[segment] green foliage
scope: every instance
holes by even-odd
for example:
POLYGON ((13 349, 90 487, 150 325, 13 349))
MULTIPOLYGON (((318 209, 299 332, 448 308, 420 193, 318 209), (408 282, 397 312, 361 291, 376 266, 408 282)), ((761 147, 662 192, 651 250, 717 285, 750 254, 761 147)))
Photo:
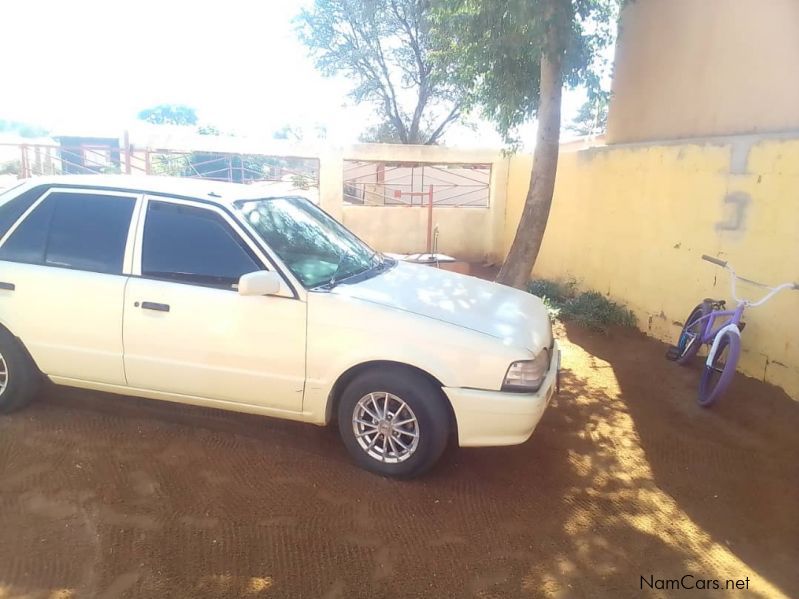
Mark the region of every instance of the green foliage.
POLYGON ((300 173, 296 173, 291 175, 291 181, 295 188, 303 190, 308 190, 313 183, 313 179, 309 176, 305 174, 300 173))
POLYGON ((28 138, 43 137, 48 135, 48 131, 41 127, 27 123, 17 121, 0 119, 0 132, 5 133, 15 133, 24 138, 28 138))
POLYGON ((223 135, 219 128, 213 125, 205 124, 207 125, 202 125, 197 127, 197 132, 199 135, 218 136, 223 135))
POLYGON ((161 104, 143 110, 138 113, 138 119, 154 124, 167 124, 193 126, 197 124, 198 118, 195 109, 186 105, 174 104, 161 104))
POLYGON ((509 144, 518 144, 514 130, 536 114, 540 98, 540 65, 545 46, 545 32, 548 26, 556 27, 558 43, 556 51, 562 53, 565 82, 571 86, 586 85, 591 90, 599 89, 600 53, 612 40, 614 24, 618 8, 618 0, 493 0, 489 2, 478 0, 438 0, 433 7, 433 33, 437 49, 433 57, 436 64, 445 65, 449 76, 464 93, 467 108, 480 108, 484 116, 493 122, 509 144))
POLYGON ((359 137, 359 141, 366 143, 390 143, 397 144, 402 143, 399 137, 397 130, 390 123, 382 122, 378 124, 371 126, 364 130, 359 137))
POLYGON ((188 156, 184 155, 179 155, 161 154, 159 155, 153 155, 151 161, 151 170, 153 175, 174 176, 183 176, 188 167, 188 156))
POLYGON ((533 279, 528 285, 528 291, 541 298, 551 315, 564 321, 570 321, 591 329, 605 332, 612 326, 634 327, 636 323, 636 319, 633 313, 622 305, 610 300, 600 293, 595 291, 577 292, 577 282, 572 279, 564 282, 542 279, 533 279))
POLYGON ((619 326, 630 327, 635 326, 636 320, 634 315, 630 310, 619 304, 608 299, 600 293, 595 291, 587 291, 579 294, 565 302, 559 316, 564 320, 570 320, 592 329, 605 331, 611 326, 619 326))
POLYGON ((607 125, 608 110, 609 104, 609 92, 599 91, 591 97, 589 97, 579 110, 576 116, 568 127, 568 129, 580 135, 600 135, 605 133, 607 125))
POLYGON ((325 125, 318 122, 309 127, 292 124, 287 124, 273 132, 272 137, 273 139, 297 142, 318 141, 326 139, 327 135, 327 129, 325 125))
POLYGON ((9 162, 0 163, 0 175, 10 175, 8 174, 18 175, 21 169, 21 165, 19 160, 7 161, 9 162))
POLYGON ((574 296, 574 292, 576 285, 576 281, 570 280, 566 282, 562 282, 546 279, 532 279, 528 285, 528 292, 539 297, 548 299, 554 304, 561 305, 569 298, 574 296))
POLYGON ((350 96, 357 102, 373 104, 381 122, 366 134, 369 139, 410 144, 432 144, 439 140, 449 125, 461 118, 460 88, 451 84, 447 68, 439 61, 434 63, 432 56, 436 50, 431 28, 431 0, 314 0, 311 7, 302 10, 296 20, 297 32, 302 42, 308 47, 318 69, 326 76, 343 75, 355 83, 350 96))

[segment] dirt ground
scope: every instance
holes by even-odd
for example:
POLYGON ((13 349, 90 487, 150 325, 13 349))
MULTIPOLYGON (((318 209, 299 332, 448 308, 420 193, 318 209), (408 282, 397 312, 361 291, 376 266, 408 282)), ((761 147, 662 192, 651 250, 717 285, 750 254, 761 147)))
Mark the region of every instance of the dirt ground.
MULTIPOLYGON (((50 388, 28 409, 0 419, 0 597, 526 597, 665 596, 668 591, 641 590, 640 577, 748 578, 751 596, 799 596, 799 405, 777 389, 740 376, 715 410, 703 410, 694 403, 699 369, 682 369, 664 360, 665 346, 635 333, 617 331, 608 336, 570 327, 562 332, 564 386, 530 441, 518 447, 450 451, 430 476, 405 483, 380 478, 353 467, 333 431, 258 417, 74 390, 50 388)), ((699 590, 685 596, 727 595, 699 590)))

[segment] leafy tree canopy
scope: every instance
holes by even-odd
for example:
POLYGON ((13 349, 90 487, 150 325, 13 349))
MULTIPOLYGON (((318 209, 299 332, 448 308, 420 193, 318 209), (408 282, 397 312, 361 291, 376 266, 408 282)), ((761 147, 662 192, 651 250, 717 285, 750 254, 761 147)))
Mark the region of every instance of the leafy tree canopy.
POLYGON ((306 126, 290 124, 286 124, 273 132, 272 138, 279 140, 286 140, 294 142, 298 142, 317 141, 326 139, 327 135, 327 129, 322 123, 315 123, 311 126, 306 126))
POLYGON ((450 124, 460 119, 462 112, 460 88, 451 84, 443 63, 432 60, 436 49, 431 24, 431 0, 315 0, 310 8, 302 10, 296 20, 299 37, 309 49, 318 69, 326 76, 342 74, 355 83, 350 95, 355 101, 372 103, 378 111, 380 122, 371 133, 379 135, 380 140, 411 144, 433 144, 438 142, 450 124))
POLYGON ((544 51, 560 54, 563 82, 571 86, 585 85, 591 92, 598 89, 603 62, 600 52, 612 41, 619 0, 437 0, 433 6, 433 30, 437 50, 434 56, 435 62, 446 66, 451 77, 464 93, 466 107, 480 109, 484 117, 490 119, 509 143, 517 143, 515 129, 536 115, 539 105, 541 81, 541 58, 544 51), (545 31, 551 26, 555 30, 554 47, 547 51, 545 31))
POLYGON ((22 137, 29 138, 46 136, 49 132, 47 130, 39 126, 17 121, 0 119, 0 132, 5 133, 15 133, 22 137))
POLYGON ((562 91, 564 84, 584 84, 590 88, 598 88, 599 78, 596 68, 601 49, 611 41, 617 0, 436 0, 432 22, 437 53, 433 60, 447 68, 450 75, 464 93, 466 108, 480 108, 484 116, 493 121, 508 143, 519 145, 514 133, 520 125, 537 115, 537 128, 530 184, 516 234, 497 278, 499 282, 522 289, 526 286, 543 240, 554 191, 560 140, 562 91))
POLYGON ((176 104, 161 104, 156 106, 144 109, 138 113, 138 119, 154 124, 165 124, 195 126, 198 122, 198 118, 195 109, 186 105, 176 104))
POLYGON ((571 131, 580 135, 600 135, 606 133, 608 112, 610 94, 607 92, 599 92, 588 98, 585 103, 581 106, 577 114, 568 128, 571 131))

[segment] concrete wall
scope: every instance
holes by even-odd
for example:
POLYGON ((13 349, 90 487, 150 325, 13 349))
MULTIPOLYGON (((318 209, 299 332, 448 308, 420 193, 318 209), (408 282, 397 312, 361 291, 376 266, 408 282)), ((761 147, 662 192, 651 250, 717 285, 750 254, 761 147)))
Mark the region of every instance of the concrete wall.
POLYGON ((344 161, 426 162, 442 164, 459 164, 470 163, 491 164, 489 207, 460 207, 446 206, 434 207, 433 224, 439 227, 438 251, 471 261, 495 261, 500 259, 503 253, 505 213, 509 159, 500 152, 473 150, 461 150, 432 146, 407 146, 372 144, 364 144, 322 154, 320 161, 320 205, 376 249, 386 252, 414 253, 426 251, 427 221, 427 208, 403 206, 356 206, 343 203, 342 198, 344 161))
MULTIPOLYGON (((612 146, 562 154, 550 218, 534 275, 549 278, 576 278, 581 288, 598 290, 628 305, 635 312, 642 330, 660 339, 673 343, 689 310, 704 297, 730 299, 727 273, 699 258, 704 252, 730 261, 739 274, 771 284, 799 280, 799 137, 729 137, 671 144, 612 146)), ((799 292, 789 291, 746 314, 740 368, 745 373, 784 388, 793 397, 799 400, 799 292)), ((530 174, 530 158, 517 156, 510 164, 504 248, 508 247, 515 231, 530 174)))
POLYGON ((628 3, 622 13, 614 70, 613 95, 609 111, 607 144, 704 136, 799 130, 799 79, 796 75, 799 62, 799 0, 637 0, 628 3))

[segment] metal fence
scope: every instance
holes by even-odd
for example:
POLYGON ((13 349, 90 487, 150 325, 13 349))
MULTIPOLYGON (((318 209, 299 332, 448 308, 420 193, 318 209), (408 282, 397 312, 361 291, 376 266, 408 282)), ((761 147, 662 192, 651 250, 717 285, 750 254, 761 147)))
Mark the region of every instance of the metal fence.
POLYGON ((111 145, 91 145, 69 146, 45 144, 0 144, 0 174, 15 174, 21 178, 50 175, 115 173, 160 175, 195 178, 244 183, 267 182, 290 182, 300 189, 319 188, 319 160, 314 158, 219 152, 162 150, 111 145))
POLYGON ((467 164, 448 164, 368 161, 344 161, 344 202, 353 205, 376 206, 427 206, 431 197, 433 206, 470 207, 489 208, 491 165, 479 163, 467 164))

